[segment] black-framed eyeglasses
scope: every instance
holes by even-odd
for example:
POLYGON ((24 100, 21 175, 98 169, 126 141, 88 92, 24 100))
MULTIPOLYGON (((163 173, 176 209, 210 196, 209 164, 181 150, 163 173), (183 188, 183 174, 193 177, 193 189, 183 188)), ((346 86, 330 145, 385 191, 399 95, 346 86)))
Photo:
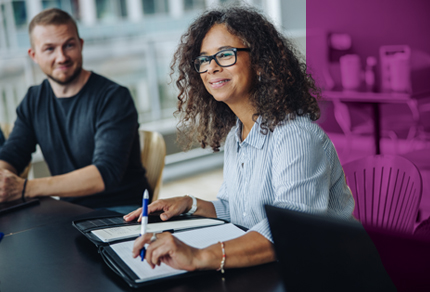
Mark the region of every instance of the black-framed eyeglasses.
POLYGON ((231 48, 225 49, 220 51, 213 55, 209 56, 200 56, 194 59, 193 64, 196 71, 201 74, 207 72, 211 61, 214 60, 219 66, 223 67, 227 67, 232 66, 236 63, 237 59, 237 51, 250 51, 250 48, 231 48))

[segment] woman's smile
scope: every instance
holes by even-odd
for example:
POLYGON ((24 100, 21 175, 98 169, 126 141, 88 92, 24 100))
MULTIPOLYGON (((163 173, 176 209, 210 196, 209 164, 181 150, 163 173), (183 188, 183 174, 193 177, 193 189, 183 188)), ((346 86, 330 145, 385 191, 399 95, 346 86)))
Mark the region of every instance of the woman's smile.
POLYGON ((215 78, 217 79, 210 80, 208 81, 211 86, 213 89, 217 89, 222 87, 226 85, 230 80, 231 79, 215 78))

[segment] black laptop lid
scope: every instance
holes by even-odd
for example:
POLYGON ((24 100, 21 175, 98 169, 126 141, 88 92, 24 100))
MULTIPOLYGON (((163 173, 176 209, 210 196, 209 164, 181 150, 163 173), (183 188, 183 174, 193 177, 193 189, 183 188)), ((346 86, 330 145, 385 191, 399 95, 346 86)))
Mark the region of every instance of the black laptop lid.
POLYGON ((31 199, 24 200, 20 199, 19 199, 12 201, 1 203, 0 204, 0 215, 13 211, 20 208, 27 207, 32 205, 39 204, 39 199, 35 198, 31 199))
POLYGON ((287 291, 396 291, 395 287, 385 270, 375 246, 360 223, 352 221, 345 221, 318 215, 313 215, 279 208, 271 206, 265 206, 273 238, 281 276, 287 291))

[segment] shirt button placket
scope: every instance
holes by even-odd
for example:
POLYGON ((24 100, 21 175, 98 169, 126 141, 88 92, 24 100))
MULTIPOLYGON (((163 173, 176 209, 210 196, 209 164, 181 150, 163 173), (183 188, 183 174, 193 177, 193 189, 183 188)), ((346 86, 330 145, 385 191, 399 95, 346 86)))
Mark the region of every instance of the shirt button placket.
MULTIPOLYGON (((248 193, 249 177, 247 172, 248 168, 246 166, 246 152, 245 154, 246 148, 244 148, 242 152, 242 166, 244 183, 243 186, 244 186, 242 190, 243 196, 243 198, 246 198, 246 194, 248 193)), ((243 219, 245 223, 247 221, 245 220, 247 208, 246 207, 246 200, 243 200, 243 219)))

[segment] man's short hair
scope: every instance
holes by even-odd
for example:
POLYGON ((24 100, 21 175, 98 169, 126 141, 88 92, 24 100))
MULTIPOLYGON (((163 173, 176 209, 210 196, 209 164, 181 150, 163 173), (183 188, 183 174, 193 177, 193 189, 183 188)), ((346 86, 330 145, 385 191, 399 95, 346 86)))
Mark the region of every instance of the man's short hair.
POLYGON ((32 34, 34 28, 38 25, 44 26, 51 25, 57 25, 72 24, 76 31, 78 37, 79 39, 79 34, 76 22, 68 13, 62 10, 56 8, 52 8, 43 11, 37 14, 31 21, 28 30, 31 44, 33 47, 32 34))

